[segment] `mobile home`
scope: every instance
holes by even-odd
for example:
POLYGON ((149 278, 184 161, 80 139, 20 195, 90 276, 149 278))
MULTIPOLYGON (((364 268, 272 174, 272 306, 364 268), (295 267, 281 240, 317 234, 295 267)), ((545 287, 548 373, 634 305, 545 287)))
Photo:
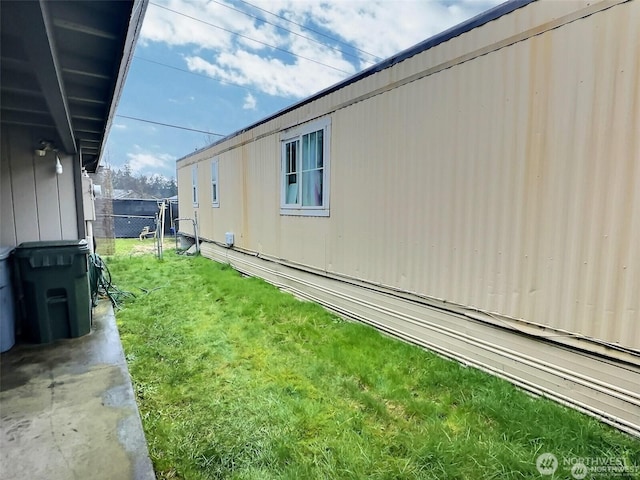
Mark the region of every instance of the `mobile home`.
MULTIPOLYGON (((196 219, 202 254, 353 318, 448 357, 503 377, 527 390, 562 402, 636 435, 640 434, 640 111, 640 1, 592 1, 509 1, 177 161, 181 216, 196 219)), ((191 223, 180 223, 184 235, 196 235, 191 223)))

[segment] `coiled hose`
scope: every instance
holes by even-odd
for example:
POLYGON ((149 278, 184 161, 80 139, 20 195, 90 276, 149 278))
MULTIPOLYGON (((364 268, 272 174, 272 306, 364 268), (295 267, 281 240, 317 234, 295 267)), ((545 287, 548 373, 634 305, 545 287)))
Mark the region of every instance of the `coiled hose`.
POLYGON ((112 283, 111 273, 106 265, 98 254, 94 253, 89 255, 89 278, 92 306, 96 306, 99 295, 107 296, 115 309, 121 308, 123 300, 128 297, 136 297, 133 293, 121 290, 112 283))

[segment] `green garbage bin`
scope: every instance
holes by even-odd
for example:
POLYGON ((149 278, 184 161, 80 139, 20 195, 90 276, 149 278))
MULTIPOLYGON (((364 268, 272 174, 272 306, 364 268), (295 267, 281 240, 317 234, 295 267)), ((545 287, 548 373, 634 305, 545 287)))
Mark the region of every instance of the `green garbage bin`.
POLYGON ((91 326, 91 312, 87 260, 89 249, 85 240, 70 240, 64 241, 29 242, 23 243, 16 248, 15 255, 23 314, 23 336, 25 340, 37 343, 49 343, 58 339, 79 337, 89 333, 91 326))

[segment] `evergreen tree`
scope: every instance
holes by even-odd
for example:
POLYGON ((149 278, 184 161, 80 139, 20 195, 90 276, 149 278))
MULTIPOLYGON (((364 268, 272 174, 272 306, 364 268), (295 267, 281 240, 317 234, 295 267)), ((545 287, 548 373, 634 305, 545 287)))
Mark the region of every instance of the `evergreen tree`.
POLYGON ((147 176, 142 174, 134 175, 129 164, 125 163, 121 169, 111 169, 112 188, 122 190, 132 191, 141 196, 148 196, 158 198, 168 198, 177 195, 177 185, 174 177, 168 179, 160 175, 155 175, 147 176))

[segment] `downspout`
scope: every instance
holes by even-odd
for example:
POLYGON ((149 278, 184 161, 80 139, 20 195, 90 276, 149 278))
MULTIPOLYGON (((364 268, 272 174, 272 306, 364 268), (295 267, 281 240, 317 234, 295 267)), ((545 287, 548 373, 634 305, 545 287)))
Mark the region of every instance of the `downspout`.
POLYGON ((196 252, 200 252, 200 245, 198 233, 198 214, 197 209, 194 213, 194 232, 196 244, 196 252))
POLYGON ((95 254, 94 243, 93 224, 93 220, 87 220, 86 223, 86 240, 89 247, 90 253, 91 254, 95 254))
POLYGON ((95 188, 91 179, 85 169, 81 177, 82 197, 84 218, 83 219, 85 225, 86 233, 85 237, 90 250, 91 255, 95 253, 94 244, 94 238, 93 223, 96 219, 95 206, 95 188))

